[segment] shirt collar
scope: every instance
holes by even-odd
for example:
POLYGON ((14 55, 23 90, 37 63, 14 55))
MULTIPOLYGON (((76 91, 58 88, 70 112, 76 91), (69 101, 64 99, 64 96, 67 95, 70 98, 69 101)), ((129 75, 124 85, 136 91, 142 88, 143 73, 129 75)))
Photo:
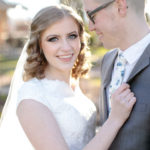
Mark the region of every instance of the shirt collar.
MULTIPOLYGON (((131 64, 137 61, 138 59, 143 53, 145 49, 150 42, 150 34, 149 32, 146 36, 139 41, 133 45, 129 47, 129 48, 124 51, 123 50, 123 55, 129 64, 131 64)), ((121 51, 122 52, 119 48, 118 53, 121 51)))

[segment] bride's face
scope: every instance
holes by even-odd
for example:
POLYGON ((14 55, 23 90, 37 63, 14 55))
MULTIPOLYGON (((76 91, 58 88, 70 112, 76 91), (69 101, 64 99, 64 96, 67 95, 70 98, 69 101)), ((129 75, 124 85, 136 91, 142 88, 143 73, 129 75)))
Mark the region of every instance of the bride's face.
POLYGON ((59 73, 63 71, 64 72, 70 72, 76 60, 80 50, 81 44, 79 35, 79 31, 77 23, 70 17, 66 17, 61 20, 57 22, 52 25, 47 29, 44 31, 41 37, 41 46, 44 54, 48 62, 48 67, 51 72, 59 73))

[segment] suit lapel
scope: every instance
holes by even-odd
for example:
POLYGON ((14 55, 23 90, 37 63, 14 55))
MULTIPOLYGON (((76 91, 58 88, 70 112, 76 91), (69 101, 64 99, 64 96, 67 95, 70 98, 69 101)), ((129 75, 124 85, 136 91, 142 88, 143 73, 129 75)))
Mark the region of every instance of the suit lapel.
POLYGON ((117 56, 117 51, 118 53, 117 49, 113 51, 107 59, 107 60, 104 61, 108 62, 104 65, 105 71, 103 75, 104 79, 103 77, 103 82, 104 88, 108 85, 111 79, 112 72, 115 60, 117 56))
POLYGON ((127 81, 128 82, 132 79, 141 71, 150 64, 150 43, 145 50, 143 54, 140 58, 135 66, 132 71, 127 81))
MULTIPOLYGON (((100 108, 101 122, 103 124, 107 118, 108 114, 107 113, 107 107, 106 92, 106 88, 110 82, 113 68, 115 60, 117 56, 117 50, 113 51, 108 57, 107 56, 104 62, 106 63, 104 64, 103 65, 103 70, 102 77, 103 81, 102 79, 103 84, 102 89, 103 93, 103 97, 100 102, 101 102, 100 105, 101 107, 100 108)), ((143 54, 140 58, 139 60, 132 71, 127 81, 128 82, 132 79, 141 71, 146 67, 149 65, 150 65, 150 43, 145 50, 143 54)))
POLYGON ((100 122, 101 126, 104 123, 108 116, 107 103, 106 88, 109 83, 111 79, 112 72, 114 64, 117 54, 117 50, 113 50, 115 51, 111 52, 111 54, 107 54, 109 55, 105 58, 104 62, 106 63, 103 64, 102 83, 103 83, 101 87, 102 89, 102 98, 100 102, 100 119, 101 117, 100 122))

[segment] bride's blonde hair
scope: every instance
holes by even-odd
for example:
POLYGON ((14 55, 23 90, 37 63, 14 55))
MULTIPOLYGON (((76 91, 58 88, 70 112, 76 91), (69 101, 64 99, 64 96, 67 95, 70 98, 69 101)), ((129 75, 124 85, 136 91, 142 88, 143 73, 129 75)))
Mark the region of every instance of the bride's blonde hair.
POLYGON ((79 29, 79 33, 81 44, 81 49, 77 59, 72 69, 72 77, 76 79, 83 76, 83 75, 87 74, 88 71, 90 67, 90 63, 88 58, 90 53, 89 53, 87 45, 87 34, 84 29, 82 19, 71 7, 63 5, 58 5, 60 6, 53 6, 47 7, 38 12, 36 16, 33 19, 30 29, 30 36, 29 43, 27 47, 27 54, 28 54, 24 68, 25 71, 23 77, 24 81, 26 81, 34 77, 41 79, 45 77, 44 74, 45 69, 48 63, 40 47, 40 41, 41 35, 47 28, 65 17, 72 17, 75 21, 77 24, 79 29))

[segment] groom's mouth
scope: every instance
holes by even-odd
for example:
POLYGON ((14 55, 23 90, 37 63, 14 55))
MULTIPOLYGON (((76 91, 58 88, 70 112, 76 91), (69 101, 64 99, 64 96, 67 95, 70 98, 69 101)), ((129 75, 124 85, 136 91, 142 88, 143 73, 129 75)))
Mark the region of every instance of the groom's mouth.
POLYGON ((102 40, 103 36, 103 34, 101 33, 97 33, 99 32, 95 33, 98 35, 99 40, 102 40))

